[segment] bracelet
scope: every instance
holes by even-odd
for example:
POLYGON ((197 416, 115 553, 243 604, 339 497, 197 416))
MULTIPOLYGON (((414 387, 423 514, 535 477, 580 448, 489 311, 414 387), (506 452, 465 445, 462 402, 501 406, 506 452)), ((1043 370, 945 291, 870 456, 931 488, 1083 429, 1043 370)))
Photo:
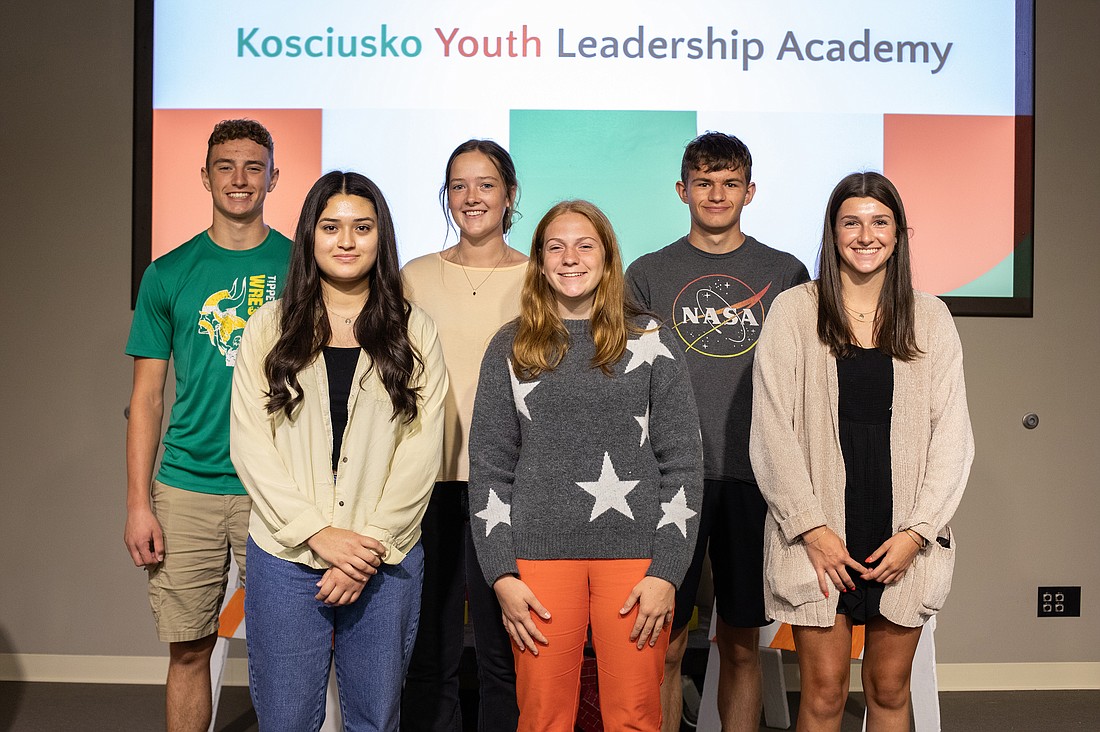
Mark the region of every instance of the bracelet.
POLYGON ((917 544, 918 548, 922 549, 926 546, 922 536, 920 541, 917 537, 919 536, 912 528, 908 528, 903 531, 907 536, 917 544))
POLYGON ((806 546, 809 546, 819 541, 827 530, 827 526, 821 526, 822 529, 814 540, 808 541, 803 537, 803 541, 806 546))

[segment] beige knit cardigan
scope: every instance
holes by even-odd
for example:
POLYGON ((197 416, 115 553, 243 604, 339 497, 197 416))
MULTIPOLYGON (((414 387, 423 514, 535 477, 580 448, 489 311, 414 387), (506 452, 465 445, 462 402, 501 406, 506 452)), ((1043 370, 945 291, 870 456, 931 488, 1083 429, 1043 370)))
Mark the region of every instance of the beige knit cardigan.
MULTIPOLYGON (((750 451, 754 473, 769 507, 765 528, 765 605, 769 617, 795 625, 827 627, 834 625, 839 591, 823 597, 800 534, 823 524, 845 538, 845 469, 839 441, 837 362, 817 336, 817 284, 809 283, 784 292, 775 299, 756 348, 753 381, 754 391, 750 451)), ((881 602, 882 616, 897 624, 917 628, 942 607, 950 588, 956 545, 947 523, 956 510, 967 481, 974 450, 964 385, 961 344, 949 311, 939 298, 915 291, 915 336, 922 355, 909 363, 893 360, 894 382, 890 436, 894 532, 912 528, 928 541, 900 581, 885 588, 881 602), (936 541, 939 536, 950 545, 946 548, 936 541)))

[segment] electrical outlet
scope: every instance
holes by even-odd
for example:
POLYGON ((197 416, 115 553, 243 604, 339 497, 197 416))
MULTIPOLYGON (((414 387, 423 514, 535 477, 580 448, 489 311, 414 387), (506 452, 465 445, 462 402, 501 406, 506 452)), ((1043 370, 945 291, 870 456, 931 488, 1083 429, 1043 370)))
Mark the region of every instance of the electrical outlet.
POLYGON ((1081 617, 1081 586, 1061 586, 1059 587, 1039 587, 1037 601, 1037 616, 1041 618, 1046 617, 1081 617))

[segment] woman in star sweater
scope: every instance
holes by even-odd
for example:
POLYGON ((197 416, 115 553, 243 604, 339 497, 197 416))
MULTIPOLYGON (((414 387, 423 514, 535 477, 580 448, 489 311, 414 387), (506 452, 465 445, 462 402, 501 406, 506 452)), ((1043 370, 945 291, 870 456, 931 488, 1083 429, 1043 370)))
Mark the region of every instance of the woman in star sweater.
POLYGON ((672 335, 625 299, 619 247, 610 223, 600 210, 586 201, 565 201, 554 206, 536 226, 523 291, 520 317, 500 330, 489 346, 482 364, 470 438, 470 498, 472 530, 482 571, 500 599, 505 627, 514 642, 521 730, 572 730, 577 711, 583 650, 589 624, 597 658, 604 729, 661 729, 659 690, 668 635, 660 631, 671 621, 675 588, 688 568, 696 535, 702 488, 701 446, 697 414, 686 370, 672 335))

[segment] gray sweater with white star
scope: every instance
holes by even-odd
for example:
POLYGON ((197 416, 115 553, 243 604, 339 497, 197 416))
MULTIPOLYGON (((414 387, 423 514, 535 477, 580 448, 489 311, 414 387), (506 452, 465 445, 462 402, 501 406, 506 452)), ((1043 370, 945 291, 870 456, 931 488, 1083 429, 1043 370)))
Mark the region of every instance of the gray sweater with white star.
POLYGON ((654 330, 628 336, 627 350, 608 375, 591 364, 595 349, 587 320, 565 320, 571 343, 562 363, 532 380, 517 380, 511 365, 516 323, 506 324, 491 341, 482 362, 470 436, 470 499, 471 527, 481 567, 490 585, 505 574, 518 574, 516 559, 652 559, 647 574, 679 585, 690 562, 696 539, 702 492, 702 451, 697 411, 682 354, 669 331, 647 317, 638 321, 654 330))

